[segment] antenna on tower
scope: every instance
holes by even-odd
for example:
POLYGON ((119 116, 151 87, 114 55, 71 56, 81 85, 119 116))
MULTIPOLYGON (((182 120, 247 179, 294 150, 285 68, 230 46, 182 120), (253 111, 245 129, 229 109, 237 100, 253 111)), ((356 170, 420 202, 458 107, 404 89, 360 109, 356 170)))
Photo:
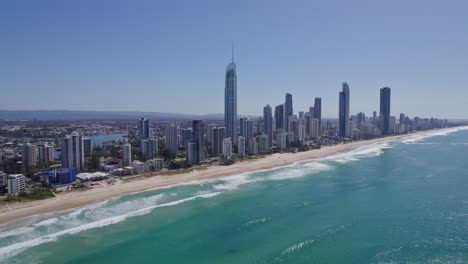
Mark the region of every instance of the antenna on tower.
POLYGON ((234 45, 232 41, 232 63, 234 63, 234 45))

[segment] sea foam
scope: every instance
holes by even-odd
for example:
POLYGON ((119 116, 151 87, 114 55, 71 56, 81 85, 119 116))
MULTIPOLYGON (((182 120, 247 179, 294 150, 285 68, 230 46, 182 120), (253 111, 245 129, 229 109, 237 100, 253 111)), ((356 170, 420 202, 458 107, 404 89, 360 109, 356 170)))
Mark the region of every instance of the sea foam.
MULTIPOLYGON (((61 227, 66 229, 47 234, 43 234, 38 230, 33 230, 35 229, 27 226, 29 237, 19 236, 15 237, 21 241, 0 248, 0 263, 15 255, 29 248, 53 241, 64 235, 72 235, 90 229, 107 226, 121 222, 129 218, 147 214, 156 208, 173 206, 200 198, 210 198, 219 195, 221 192, 212 192, 160 204, 155 204, 156 201, 162 198, 162 194, 150 197, 120 203, 113 207, 107 208, 100 208, 95 205, 82 208, 69 214, 40 222, 37 226, 41 227, 46 226, 57 226, 56 229, 60 226, 56 224, 66 219, 69 221, 63 221, 64 225, 61 227), (132 211, 135 207, 140 208, 132 211), (32 235, 36 238, 30 237, 32 235)), ((0 237, 9 236, 12 232, 23 233, 21 229, 17 229, 0 233, 0 237)))

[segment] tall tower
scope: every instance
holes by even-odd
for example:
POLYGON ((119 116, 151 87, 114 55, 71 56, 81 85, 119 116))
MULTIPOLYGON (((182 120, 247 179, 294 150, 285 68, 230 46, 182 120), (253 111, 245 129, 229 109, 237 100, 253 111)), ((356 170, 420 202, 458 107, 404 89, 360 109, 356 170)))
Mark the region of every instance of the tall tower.
POLYGON ((289 131, 289 122, 288 120, 290 115, 293 115, 293 106, 292 95, 288 93, 287 92, 285 96, 284 111, 284 124, 283 128, 287 131, 289 131))
POLYGON ((61 151, 62 165, 63 168, 75 168, 77 172, 83 171, 84 167, 84 144, 83 137, 78 132, 74 131, 69 135, 62 139, 61 151))
POLYGON ((388 135, 390 132, 390 114, 391 94, 391 90, 389 87, 385 87, 380 89, 380 115, 382 119, 383 117, 382 124, 382 131, 383 135, 388 135))
POLYGON ((349 112, 350 96, 349 87, 348 85, 345 81, 343 84, 342 90, 343 91, 339 93, 339 136, 342 137, 350 137, 350 131, 349 112))
POLYGON ((205 151, 204 128, 204 124, 202 120, 193 120, 192 125, 193 137, 192 135, 194 146, 194 150, 195 152, 193 156, 194 158, 193 162, 194 164, 198 164, 203 161, 205 160, 205 151))
POLYGON ((282 104, 275 106, 275 114, 274 112, 275 118, 276 130, 283 129, 284 121, 284 105, 282 104))
POLYGON ((225 83, 225 101, 224 122, 226 129, 226 137, 231 138, 234 144, 238 143, 237 142, 237 79, 236 66, 232 55, 232 61, 228 66, 226 70, 225 83))
POLYGON ((321 109, 322 111, 321 102, 321 98, 316 97, 314 101, 314 105, 313 109, 314 113, 313 117, 318 119, 319 121, 319 132, 320 134, 321 126, 321 109))
POLYGON ((272 147, 272 139, 273 135, 272 128, 272 124, 273 120, 272 115, 272 108, 268 104, 264 107, 263 111, 264 121, 264 131, 267 136, 268 136, 267 141, 267 147, 270 148, 272 147))

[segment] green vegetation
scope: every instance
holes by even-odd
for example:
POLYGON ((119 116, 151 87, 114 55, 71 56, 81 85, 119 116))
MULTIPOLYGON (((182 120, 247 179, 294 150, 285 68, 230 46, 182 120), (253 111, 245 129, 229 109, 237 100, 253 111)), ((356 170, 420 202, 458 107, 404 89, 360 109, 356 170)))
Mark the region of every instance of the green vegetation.
POLYGON ((49 198, 55 197, 51 189, 43 187, 34 186, 34 187, 31 192, 32 193, 21 193, 17 196, 9 195, 4 199, 4 202, 17 202, 28 201, 41 200, 49 198))

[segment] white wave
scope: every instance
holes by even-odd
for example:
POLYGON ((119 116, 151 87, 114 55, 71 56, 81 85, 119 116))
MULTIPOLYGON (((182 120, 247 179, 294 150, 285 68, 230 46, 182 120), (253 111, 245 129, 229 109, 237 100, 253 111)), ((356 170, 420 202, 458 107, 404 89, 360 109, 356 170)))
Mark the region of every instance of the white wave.
POLYGON ((407 137, 404 138, 401 142, 405 144, 415 144, 426 139, 429 138, 437 136, 446 136, 452 133, 464 130, 468 130, 468 126, 463 126, 465 127, 458 127, 446 129, 441 130, 424 134, 411 135, 407 137))
POLYGON ((260 170, 227 177, 221 179, 222 183, 213 185, 214 190, 233 190, 238 189, 239 186, 246 184, 264 181, 281 180, 303 177, 307 175, 314 174, 323 171, 327 170, 331 170, 333 167, 327 164, 322 163, 315 161, 314 162, 308 161, 306 163, 303 161, 282 167, 278 167, 273 169, 264 170, 260 170), (267 176, 260 174, 263 172, 268 172, 267 176))
POLYGON ((348 152, 341 153, 324 158, 321 160, 327 160, 334 161, 340 163, 346 163, 359 160, 363 158, 378 156, 384 153, 384 150, 391 149, 393 146, 388 142, 381 142, 357 148, 348 152))
POLYGON ((138 210, 115 216, 102 219, 70 228, 57 232, 14 244, 1 248, 0 249, 0 263, 28 248, 40 245, 44 243, 51 242, 64 235, 71 235, 76 234, 85 230, 112 225, 123 221, 130 217, 148 214, 155 208, 173 206, 200 198, 210 198, 219 195, 221 192, 214 192, 190 197, 162 204, 142 208, 138 210))
POLYGON ((289 254, 290 254, 308 245, 313 243, 315 241, 313 240, 305 240, 292 245, 282 252, 282 255, 289 254))
POLYGON ((216 190, 234 190, 238 188, 239 186, 244 184, 256 182, 257 180, 251 177, 251 173, 246 173, 242 174, 226 177, 222 179, 223 183, 214 185, 213 188, 216 190))

